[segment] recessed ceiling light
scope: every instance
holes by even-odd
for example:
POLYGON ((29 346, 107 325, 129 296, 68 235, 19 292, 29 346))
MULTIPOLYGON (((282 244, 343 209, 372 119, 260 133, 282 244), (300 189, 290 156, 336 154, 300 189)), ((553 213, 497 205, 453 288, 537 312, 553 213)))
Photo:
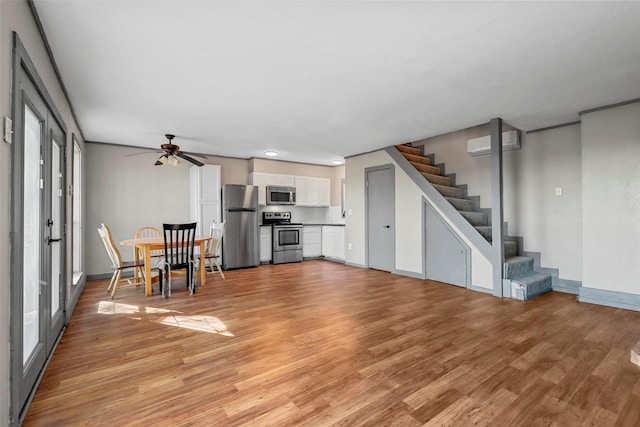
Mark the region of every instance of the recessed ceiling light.
POLYGON ((275 157, 279 155, 280 153, 278 151, 272 150, 267 150, 263 152, 266 156, 271 157, 275 157))
POLYGON ((331 164, 336 165, 340 165, 344 164, 344 160, 337 159, 332 161, 331 160, 331 164))

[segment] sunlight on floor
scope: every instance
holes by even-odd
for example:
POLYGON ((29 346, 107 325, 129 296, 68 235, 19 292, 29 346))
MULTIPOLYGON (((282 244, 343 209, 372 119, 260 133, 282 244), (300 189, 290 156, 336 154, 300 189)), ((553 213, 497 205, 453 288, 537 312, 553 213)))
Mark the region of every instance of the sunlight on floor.
MULTIPOLYGON (((152 318, 148 319, 164 325, 173 326, 199 331, 218 334, 231 337, 236 336, 228 330, 224 322, 215 316, 199 315, 189 316, 175 310, 171 310, 152 307, 141 307, 136 305, 124 304, 111 301, 99 301, 97 314, 120 314, 139 315, 143 314, 154 315, 162 315, 171 314, 157 319, 152 318)), ((134 319, 141 320, 141 317, 134 317, 134 319)))
POLYGON ((192 316, 186 316, 176 315, 174 316, 167 316, 158 321, 159 323, 167 325, 175 326, 200 331, 219 334, 224 336, 228 336, 232 337, 235 336, 232 332, 228 331, 227 327, 218 317, 202 315, 192 316))
POLYGON ((167 313, 176 312, 174 310, 170 310, 151 307, 142 307, 135 305, 124 304, 111 301, 100 301, 98 307, 98 314, 137 314, 141 313, 158 314, 163 314, 167 313))

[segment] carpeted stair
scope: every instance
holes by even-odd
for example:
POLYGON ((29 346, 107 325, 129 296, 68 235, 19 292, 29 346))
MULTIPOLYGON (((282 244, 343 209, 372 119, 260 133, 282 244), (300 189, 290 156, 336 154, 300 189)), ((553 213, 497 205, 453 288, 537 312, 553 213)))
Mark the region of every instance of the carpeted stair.
MULTIPOLYGON (((487 241, 491 242, 492 236, 492 229, 490 221, 490 213, 481 210, 472 199, 468 198, 463 189, 456 186, 451 177, 444 175, 440 167, 432 165, 431 158, 423 155, 421 149, 405 144, 395 146, 403 155, 433 186, 487 241)), ((519 250, 517 242, 508 238, 504 243, 504 249, 505 259, 503 277, 511 281, 511 292, 513 298, 523 300, 535 297, 551 290, 552 279, 550 275, 534 271, 534 259, 526 256, 518 256, 519 250)))

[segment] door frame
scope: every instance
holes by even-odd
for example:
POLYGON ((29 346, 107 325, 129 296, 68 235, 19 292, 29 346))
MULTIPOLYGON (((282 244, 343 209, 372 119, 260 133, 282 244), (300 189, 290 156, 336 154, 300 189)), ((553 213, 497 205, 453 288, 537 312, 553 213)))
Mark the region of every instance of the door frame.
POLYGON ((369 198, 368 177, 368 173, 383 170, 390 169, 392 172, 393 182, 391 195, 393 202, 393 223, 391 228, 392 232, 392 252, 393 256, 392 265, 390 272, 393 273, 396 271, 396 245, 395 214, 395 166, 391 163, 375 166, 364 168, 364 182, 365 186, 364 190, 365 210, 365 254, 365 266, 371 269, 369 259, 369 198))
MULTIPOLYGON (((68 277, 67 260, 67 203, 68 195, 66 190, 67 160, 67 129, 61 115, 47 90, 17 33, 12 31, 12 107, 14 137, 11 149, 11 202, 10 287, 10 356, 9 419, 10 425, 20 425, 32 400, 39 383, 65 327, 66 321, 66 305, 68 277), (50 350, 45 349, 44 361, 32 388, 28 393, 26 400, 22 403, 20 397, 24 385, 22 345, 23 333, 23 294, 23 253, 23 188, 24 160, 22 143, 24 130, 20 82, 23 77, 29 79, 48 109, 47 114, 56 122, 62 133, 63 139, 62 168, 64 175, 62 186, 63 199, 61 203, 62 226, 61 235, 61 276, 60 285, 63 289, 62 324, 60 333, 55 338, 50 350)), ((44 143, 49 145, 52 136, 48 125, 44 130, 44 143)), ((47 184, 49 180, 43 172, 43 178, 47 184)), ((48 329, 42 332, 48 334, 48 329)))

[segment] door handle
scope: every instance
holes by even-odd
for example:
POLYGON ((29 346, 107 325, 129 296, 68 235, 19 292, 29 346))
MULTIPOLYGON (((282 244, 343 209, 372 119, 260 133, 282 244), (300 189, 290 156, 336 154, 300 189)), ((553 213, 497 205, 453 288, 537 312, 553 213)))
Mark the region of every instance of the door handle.
POLYGON ((381 227, 389 229, 390 227, 390 225, 385 225, 381 227))
POLYGON ((47 244, 49 244, 49 245, 54 242, 58 242, 62 240, 61 238, 57 238, 51 239, 53 238, 48 238, 47 240, 47 244))

